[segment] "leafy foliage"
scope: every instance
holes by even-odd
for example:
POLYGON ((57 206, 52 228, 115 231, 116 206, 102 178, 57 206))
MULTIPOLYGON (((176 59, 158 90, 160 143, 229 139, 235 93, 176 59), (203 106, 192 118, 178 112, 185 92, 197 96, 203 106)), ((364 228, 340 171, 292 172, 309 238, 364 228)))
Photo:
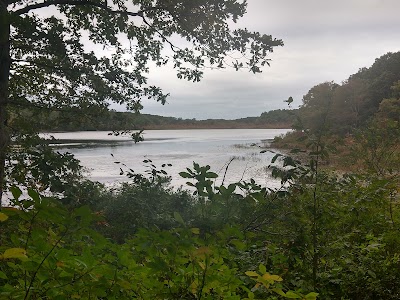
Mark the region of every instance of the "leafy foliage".
POLYGON ((10 28, 11 45, 9 55, 11 62, 11 75, 9 93, 12 105, 26 105, 30 102, 42 107, 52 107, 56 108, 69 107, 90 108, 94 106, 107 106, 109 100, 119 103, 126 103, 129 108, 136 111, 141 109, 140 98, 145 97, 153 98, 164 104, 167 96, 159 88, 149 85, 145 76, 149 69, 148 62, 153 60, 157 66, 165 65, 171 59, 179 77, 198 82, 202 75, 202 68, 207 64, 217 67, 223 67, 229 54, 234 50, 249 56, 249 61, 233 61, 232 65, 237 69, 246 67, 254 73, 261 72, 260 66, 268 62, 267 53, 272 51, 273 47, 282 45, 281 41, 268 36, 242 29, 230 30, 227 24, 228 20, 237 21, 245 12, 246 4, 235 1, 222 2, 218 1, 193 1, 186 0, 177 2, 153 1, 114 2, 110 3, 92 2, 78 3, 66 1, 36 4, 24 1, 16 5, 10 1, 2 10, 2 16, 8 16, 3 30, 10 28), (107 46, 109 50, 103 55, 87 50, 83 43, 83 39, 89 39, 91 43, 107 46), (170 41, 173 35, 179 36, 191 44, 181 48, 170 41), (43 16, 40 11, 52 5, 59 13, 49 17, 43 16), (168 53, 162 51, 166 44, 172 51, 168 53))
MULTIPOLYGON (((396 299, 398 292, 396 281, 399 275, 400 251, 397 232, 400 214, 396 193, 397 183, 394 177, 350 175, 339 176, 322 171, 319 167, 320 159, 327 154, 320 140, 310 141, 309 162, 305 165, 296 160, 279 154, 275 156, 271 166, 282 179, 283 186, 275 191, 258 185, 253 181, 217 186, 214 182, 216 176, 209 167, 196 164, 181 173, 193 189, 192 194, 167 188, 162 173, 151 167, 147 176, 131 176, 134 181, 102 196, 101 190, 88 202, 97 212, 92 214, 87 207, 66 207, 54 199, 44 197, 30 189, 27 200, 17 188, 13 188, 14 204, 20 209, 8 208, 0 215, 2 247, 0 274, 0 294, 10 299, 24 297, 32 299, 47 298, 69 299, 74 297, 99 299, 103 298, 168 299, 277 299, 281 298, 304 299, 336 299, 341 298, 396 299)), ((69 193, 72 200, 75 193, 69 193)))
POLYGON ((59 0, 36 3, 29 0, 16 1, 5 0, 0 7, 0 170, 0 195, 3 195, 6 155, 9 151, 11 131, 16 131, 20 134, 39 130, 44 121, 39 119, 39 126, 34 125, 36 118, 32 118, 32 111, 45 109, 57 119, 57 112, 64 111, 77 117, 78 112, 82 119, 106 109, 111 102, 125 105, 128 110, 139 112, 142 108, 142 100, 146 98, 165 104, 168 94, 148 82, 147 74, 152 66, 163 66, 169 63, 177 71, 177 77, 196 82, 200 80, 206 67, 215 68, 231 67, 237 70, 245 68, 254 73, 260 73, 264 65, 269 65, 268 55, 276 47, 283 45, 282 41, 271 36, 238 28, 232 29, 231 22, 235 22, 246 13, 246 2, 205 0, 201 1, 185 0, 175 1, 145 0, 103 2, 98 0, 88 1, 59 0), (241 53, 242 60, 232 59, 232 53, 241 53))
POLYGON ((179 129, 236 128, 290 128, 293 122, 293 111, 287 110, 275 110, 263 113, 258 117, 250 117, 232 120, 214 119, 202 120, 177 118, 130 112, 118 112, 106 109, 96 108, 93 107, 83 115, 81 110, 74 108, 65 108, 58 110, 31 108, 14 110, 10 111, 10 123, 13 127, 20 128, 24 128, 29 127, 29 123, 33 117, 37 126, 35 129, 44 132, 73 131, 85 131, 98 130, 123 132, 127 130, 152 129, 179 129))
POLYGON ((351 75, 348 79, 340 85, 333 82, 327 82, 319 84, 311 88, 307 94, 303 96, 303 104, 297 114, 301 121, 301 126, 297 126, 297 129, 310 130, 314 132, 320 131, 343 135, 347 134, 351 134, 367 125, 377 114, 384 115, 392 115, 396 119, 398 115, 396 112, 396 100, 398 97, 396 85, 400 79, 400 52, 388 53, 376 59, 375 63, 369 68, 362 68, 355 74, 351 75))
POLYGON ((35 135, 17 135, 13 137, 16 145, 13 152, 9 153, 6 166, 7 186, 18 185, 31 187, 41 191, 50 191, 54 193, 62 193, 67 190, 69 190, 69 186, 78 184, 82 178, 82 168, 77 160, 69 153, 64 153, 56 152, 45 142, 35 135))
MULTIPOLYGON (((214 235, 202 235, 200 228, 191 228, 182 223, 182 227, 165 231, 140 229, 132 239, 121 245, 114 244, 100 235, 91 228, 93 220, 99 226, 103 226, 102 218, 85 207, 76 208, 69 211, 54 199, 46 198, 29 189, 29 199, 23 199, 19 188, 13 188, 14 204, 20 209, 10 208, 5 210, 1 234, 2 242, 0 260, 4 262, 0 267, 0 294, 7 299, 70 299, 74 298, 111 299, 126 298, 145 299, 243 299, 246 295, 251 299, 255 299, 244 272, 240 271, 240 260, 235 260, 236 255, 246 250, 241 245, 238 251, 233 240, 243 236, 240 231, 232 227, 228 227, 214 235), (9 234, 16 226, 20 230, 9 234), (229 243, 233 247, 226 247, 229 243)), ((274 293, 282 294, 281 286, 271 282, 259 296, 274 293), (271 287, 277 287, 276 292, 271 287)), ((278 275, 270 275, 277 282, 283 281, 278 275)), ((177 221, 182 222, 182 218, 176 213, 177 221)), ((289 290, 285 296, 291 295, 289 290)))

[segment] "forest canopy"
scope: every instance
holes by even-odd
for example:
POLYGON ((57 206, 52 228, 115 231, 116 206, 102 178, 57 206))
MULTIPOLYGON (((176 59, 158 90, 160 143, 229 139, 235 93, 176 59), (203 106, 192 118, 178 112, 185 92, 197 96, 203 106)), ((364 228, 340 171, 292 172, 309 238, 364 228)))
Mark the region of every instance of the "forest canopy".
POLYGON ((346 134, 353 133, 357 130, 368 125, 374 117, 383 116, 398 122, 399 93, 400 71, 400 52, 388 53, 376 59, 373 65, 370 67, 361 68, 357 73, 352 75, 345 81, 341 84, 330 82, 325 82, 312 87, 309 91, 303 98, 303 103, 300 108, 298 115, 303 127, 315 131, 330 131, 331 133, 346 134))

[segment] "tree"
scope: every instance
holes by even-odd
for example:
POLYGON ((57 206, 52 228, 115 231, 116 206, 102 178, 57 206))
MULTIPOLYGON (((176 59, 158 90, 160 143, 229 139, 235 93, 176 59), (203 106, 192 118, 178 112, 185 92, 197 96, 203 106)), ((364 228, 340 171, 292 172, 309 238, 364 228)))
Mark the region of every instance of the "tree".
POLYGON ((303 104, 300 109, 300 116, 305 127, 305 129, 309 129, 315 133, 322 132, 326 131, 328 120, 328 115, 330 111, 335 90, 339 85, 333 82, 324 82, 313 87, 309 90, 307 94, 303 96, 303 104))
POLYGON ((395 123, 394 125, 400 128, 400 81, 399 79, 391 88, 392 92, 392 97, 388 99, 384 99, 381 101, 377 115, 378 120, 383 120, 387 122, 391 122, 395 123))
POLYGON ((382 100, 390 97, 392 93, 391 87, 400 79, 400 52, 389 52, 375 60, 374 64, 371 67, 360 69, 360 71, 350 77, 349 80, 356 78, 364 80, 368 85, 368 91, 360 109, 360 120, 365 122, 371 119, 371 118, 379 109, 379 105, 382 100))
POLYGON ((138 111, 142 108, 141 101, 144 97, 151 98, 164 104, 168 95, 159 88, 148 84, 146 76, 151 62, 158 66, 172 63, 178 77, 193 81, 200 81, 205 67, 220 68, 230 66, 236 69, 247 68, 254 73, 261 72, 261 67, 270 62, 266 55, 275 47, 283 45, 281 40, 244 29, 231 29, 229 24, 238 20, 246 11, 246 1, 227 0, 124 0, 120 1, 84 0, 1 0, 0 9, 0 196, 4 185, 4 168, 10 137, 10 129, 7 122, 9 111, 31 106, 56 110, 66 108, 90 110, 94 107, 107 107, 110 101, 126 105, 128 109, 138 111), (241 52, 242 61, 232 58, 232 52, 241 52), (99 44, 103 47, 102 51, 93 51, 99 44))

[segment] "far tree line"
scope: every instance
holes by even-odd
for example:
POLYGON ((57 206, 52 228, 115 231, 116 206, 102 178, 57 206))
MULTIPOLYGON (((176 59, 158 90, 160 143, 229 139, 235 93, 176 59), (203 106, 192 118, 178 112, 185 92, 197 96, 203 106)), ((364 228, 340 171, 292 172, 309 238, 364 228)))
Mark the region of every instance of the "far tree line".
POLYGON ((215 119, 200 120, 179 118, 129 112, 121 112, 93 107, 92 109, 88 109, 86 114, 82 114, 79 110, 72 108, 57 110, 45 110, 32 108, 21 110, 11 119, 16 121, 27 120, 34 118, 39 121, 36 128, 43 132, 68 131, 117 130, 161 129, 208 129, 212 128, 219 129, 250 128, 291 128, 294 119, 293 116, 294 110, 280 109, 262 113, 260 116, 243 118, 233 120, 215 119))
POLYGON ((230 129, 235 128, 283 128, 308 129, 312 131, 328 131, 333 134, 346 135, 366 126, 375 118, 384 118, 399 121, 400 111, 400 52, 388 53, 377 59, 371 67, 364 67, 340 84, 330 81, 323 82, 311 88, 303 97, 301 106, 297 109, 279 109, 261 113, 259 117, 249 117, 232 120, 216 119, 198 120, 128 112, 119 112, 102 107, 94 106, 86 107, 85 114, 81 114, 81 108, 46 109, 32 107, 12 112, 10 123, 35 118, 39 131, 111 130, 160 129, 183 129, 222 128, 230 129))
POLYGON ((298 118, 294 127, 300 129, 305 129, 310 130, 316 133, 324 131, 333 134, 345 135, 352 134, 359 129, 367 127, 373 122, 384 122, 386 127, 393 125, 398 128, 400 119, 400 52, 388 53, 376 59, 373 65, 368 68, 361 68, 357 73, 352 75, 340 85, 332 81, 323 82, 311 88, 303 98, 303 102, 297 114, 298 118))

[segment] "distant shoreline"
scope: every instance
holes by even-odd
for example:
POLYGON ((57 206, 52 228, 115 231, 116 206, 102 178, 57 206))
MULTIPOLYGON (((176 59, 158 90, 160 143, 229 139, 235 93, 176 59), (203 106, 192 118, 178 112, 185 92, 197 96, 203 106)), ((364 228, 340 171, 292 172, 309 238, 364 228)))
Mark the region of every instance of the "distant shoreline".
POLYGON ((208 119, 204 120, 186 119, 145 114, 137 114, 130 112, 124 112, 106 111, 96 114, 81 115, 77 118, 80 112, 65 110, 67 111, 54 111, 46 112, 40 119, 44 121, 38 126, 39 132, 63 132, 86 131, 107 131, 142 130, 160 130, 215 129, 282 129, 291 128, 294 120, 293 114, 294 110, 279 110, 264 112, 258 117, 250 117, 232 120, 218 119, 208 119))
POLYGON ((282 124, 271 126, 266 125, 260 126, 261 125, 247 126, 222 126, 218 125, 214 126, 200 126, 196 125, 183 127, 181 126, 168 125, 156 126, 146 126, 142 128, 124 129, 117 130, 113 129, 94 129, 84 130, 80 129, 74 130, 45 130, 40 133, 56 133, 77 132, 81 132, 88 131, 86 132, 108 131, 122 131, 126 130, 126 131, 149 130, 202 130, 225 129, 282 129, 290 129, 291 126, 287 124, 282 124))

